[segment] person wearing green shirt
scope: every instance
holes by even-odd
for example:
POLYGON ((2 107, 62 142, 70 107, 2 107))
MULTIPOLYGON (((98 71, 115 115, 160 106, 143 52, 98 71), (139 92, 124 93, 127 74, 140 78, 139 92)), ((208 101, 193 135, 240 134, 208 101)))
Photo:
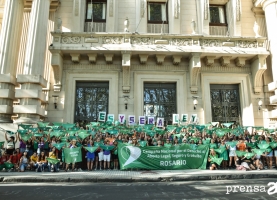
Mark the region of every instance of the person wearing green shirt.
POLYGON ((210 162, 210 168, 209 166, 210 170, 217 170, 218 166, 215 162, 212 161, 212 158, 218 158, 218 156, 214 150, 215 149, 211 149, 210 152, 210 154, 208 158, 208 162, 210 162))

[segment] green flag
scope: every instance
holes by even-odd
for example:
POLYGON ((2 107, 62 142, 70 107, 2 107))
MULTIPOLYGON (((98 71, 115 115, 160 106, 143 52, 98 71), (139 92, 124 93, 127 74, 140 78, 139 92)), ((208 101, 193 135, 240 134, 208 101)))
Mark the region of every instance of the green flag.
POLYGON ((83 147, 91 153, 95 152, 98 148, 99 147, 83 147))
POLYGON ((262 155, 265 151, 265 149, 252 149, 252 151, 258 155, 262 155))
POLYGON ((0 141, 0 150, 2 148, 5 142, 6 141, 2 141, 1 143, 0 141))
POLYGON ((95 141, 94 146, 99 147, 101 146, 99 145, 103 145, 103 142, 96 142, 95 141))
POLYGON ((24 129, 30 129, 28 128, 32 127, 32 125, 22 124, 17 125, 21 127, 24 129))
POLYGON ((76 131, 71 131, 73 130, 66 132, 71 136, 75 136, 76 131))
POLYGON ((236 146, 238 142, 227 142, 226 144, 230 146, 231 147, 235 147, 236 146))
POLYGON ((6 130, 7 133, 11 135, 15 134, 16 133, 8 130, 6 130))
POLYGON ((118 130, 108 130, 107 132, 111 134, 118 134, 118 130))
POLYGON ((245 156, 244 155, 248 152, 241 151, 236 151, 236 155, 239 157, 245 156))
POLYGON ((44 131, 48 131, 52 128, 50 127, 39 127, 40 130, 44 131))
POLYGON ((139 141, 139 143, 141 147, 145 147, 147 143, 147 141, 139 141))
POLYGON ((205 145, 209 145, 210 144, 210 140, 202 140, 202 143, 205 145))
POLYGON ((63 132, 57 131, 52 131, 54 132, 50 132, 50 136, 53 137, 53 136, 57 137, 61 137, 63 134, 63 132))
POLYGON ((34 136, 37 137, 43 137, 43 134, 38 133, 34 133, 34 136))
POLYGON ((32 132, 37 132, 38 130, 38 128, 31 128, 27 129, 30 130, 32 132))
POLYGON ((29 131, 24 129, 25 130, 19 130, 18 128, 17 132, 21 135, 23 135, 27 133, 29 131))
POLYGON ((222 125, 226 127, 227 128, 228 128, 235 123, 232 123, 234 122, 230 123, 222 123, 222 125))
POLYGON ((244 156, 248 159, 252 158, 255 154, 253 153, 247 152, 244 156))
POLYGON ((246 143, 247 146, 253 149, 256 148, 257 148, 256 145, 255 141, 254 143, 246 143))
POLYGON ((78 136, 82 139, 84 139, 90 135, 91 134, 88 134, 86 130, 82 130, 78 132, 78 136))
POLYGON ((48 162, 49 163, 54 164, 58 164, 56 163, 60 162, 60 160, 51 158, 46 158, 48 162))
POLYGON ((231 130, 228 129, 216 129, 216 134, 220 137, 222 137, 231 130))
MULTIPOLYGON (((270 145, 273 149, 277 147, 277 143, 275 142, 270 142, 270 145)), ((276 154, 275 156, 277 156, 276 154)))
POLYGON ((217 148, 217 144, 215 143, 210 143, 209 147, 211 148, 209 149, 216 149, 217 148))
POLYGON ((215 156, 209 156, 211 160, 211 162, 213 162, 219 165, 220 165, 223 160, 223 158, 213 157, 215 156))
POLYGON ((114 149, 114 146, 112 145, 100 145, 100 148, 104 150, 110 150, 114 149))
POLYGON ((221 154, 227 149, 219 148, 218 149, 214 149, 214 151, 215 151, 220 154, 221 154))
POLYGON ((75 148, 64 148, 65 162, 66 163, 68 164, 71 163, 81 162, 82 160, 81 147, 77 147, 75 148))
POLYGON ((38 127, 40 128, 48 126, 49 122, 37 122, 38 127))
POLYGON ((62 124, 62 127, 64 127, 64 129, 68 130, 74 127, 76 125, 74 124, 62 124))
POLYGON ((258 147, 261 149, 267 149, 270 145, 266 143, 262 144, 258 144, 258 147))
POLYGON ((24 134, 26 135, 21 136, 21 138, 23 141, 27 141, 33 136, 29 134, 24 134))
POLYGON ((5 162, 4 164, 6 169, 12 169, 14 166, 15 165, 9 162, 5 162))
POLYGON ((61 142, 63 143, 57 143, 52 145, 55 147, 59 150, 63 147, 65 146, 65 142, 61 142))
POLYGON ((202 132, 205 128, 205 125, 196 125, 196 129, 200 131, 198 132, 202 132))

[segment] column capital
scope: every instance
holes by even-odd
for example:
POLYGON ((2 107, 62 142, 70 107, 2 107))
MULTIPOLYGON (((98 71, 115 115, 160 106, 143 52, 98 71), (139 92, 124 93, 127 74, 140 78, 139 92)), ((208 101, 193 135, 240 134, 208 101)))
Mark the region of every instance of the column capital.
POLYGON ((277 0, 253 0, 253 2, 256 8, 257 7, 263 7, 263 10, 265 10, 265 8, 269 5, 273 3, 277 3, 277 0))

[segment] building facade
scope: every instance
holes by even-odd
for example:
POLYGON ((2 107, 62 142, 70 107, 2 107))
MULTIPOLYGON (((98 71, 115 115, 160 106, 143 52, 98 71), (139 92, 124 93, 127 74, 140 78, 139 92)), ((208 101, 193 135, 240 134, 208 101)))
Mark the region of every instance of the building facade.
POLYGON ((277 126, 277 110, 274 106, 277 102, 277 40, 276 35, 277 7, 277 0, 0 0, 0 112, 0 123, 34 123, 40 121, 72 123, 78 121, 87 122, 96 121, 99 111, 114 115, 116 120, 119 114, 134 115, 137 121, 139 116, 163 117, 166 124, 172 124, 172 114, 188 114, 189 118, 192 114, 197 114, 197 122, 201 124, 212 122, 235 122, 244 126, 261 126, 272 127, 277 126))

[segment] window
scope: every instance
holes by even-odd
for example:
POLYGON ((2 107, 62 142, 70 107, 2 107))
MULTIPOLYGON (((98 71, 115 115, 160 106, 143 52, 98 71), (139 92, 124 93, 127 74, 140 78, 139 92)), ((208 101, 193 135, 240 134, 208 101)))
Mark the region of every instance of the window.
POLYGON ((148 5, 148 23, 158 24, 161 23, 167 24, 168 23, 167 16, 167 4, 166 2, 162 3, 156 3, 149 2, 148 5))
POLYGON ((144 83, 144 115, 148 117, 151 116, 156 117, 160 117, 164 118, 166 124, 172 124, 172 114, 175 114, 177 110, 176 105, 176 83, 144 83))
POLYGON ((210 25, 214 25, 212 26, 218 25, 227 26, 225 10, 225 6, 223 5, 210 5, 210 25))
POLYGON ((75 122, 90 122, 97 121, 98 113, 100 112, 104 112, 108 113, 109 91, 109 82, 77 82, 76 85, 75 111, 75 122))
POLYGON ((105 0, 97 0, 91 1, 93 0, 87 0, 86 17, 86 22, 106 22, 106 11, 107 1, 105 0))

